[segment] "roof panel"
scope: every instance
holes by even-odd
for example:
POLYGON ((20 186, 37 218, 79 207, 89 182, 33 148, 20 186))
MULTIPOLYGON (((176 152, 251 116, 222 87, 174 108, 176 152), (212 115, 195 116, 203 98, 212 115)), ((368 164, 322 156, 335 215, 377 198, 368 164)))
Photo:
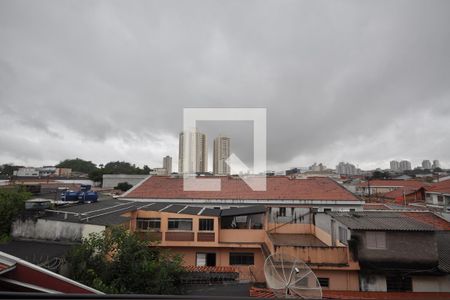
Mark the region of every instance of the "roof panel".
MULTIPOLYGON (((212 178, 221 181, 221 191, 186 191, 183 187, 183 178, 175 178, 164 176, 152 176, 144 181, 133 190, 126 194, 126 198, 153 199, 217 199, 221 200, 225 199, 252 200, 319 200, 342 201, 359 201, 357 197, 333 180, 325 177, 315 177, 304 179, 294 179, 284 176, 267 177, 267 187, 266 191, 253 191, 242 179, 228 176, 212 178)), ((197 180, 212 179, 206 175, 205 177, 198 177, 197 180)))

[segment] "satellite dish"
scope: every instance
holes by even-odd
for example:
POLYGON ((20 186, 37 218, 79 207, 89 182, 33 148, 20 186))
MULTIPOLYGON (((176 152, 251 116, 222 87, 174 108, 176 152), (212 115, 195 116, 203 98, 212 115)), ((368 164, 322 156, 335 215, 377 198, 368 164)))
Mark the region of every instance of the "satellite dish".
POLYGON ((289 255, 281 253, 275 253, 266 258, 264 266, 264 272, 266 280, 268 286, 273 292, 277 298, 295 298, 318 299, 322 299, 322 289, 316 276, 309 266, 301 260, 289 255))

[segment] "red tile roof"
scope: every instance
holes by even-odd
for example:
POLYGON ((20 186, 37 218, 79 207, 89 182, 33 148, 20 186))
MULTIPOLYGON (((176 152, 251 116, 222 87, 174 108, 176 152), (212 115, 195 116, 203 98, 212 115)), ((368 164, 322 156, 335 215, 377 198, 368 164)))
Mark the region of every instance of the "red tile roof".
POLYGON ((365 203, 363 206, 363 210, 391 210, 391 208, 382 203, 365 203))
POLYGON ((418 189, 407 187, 403 188, 398 188, 394 190, 383 194, 384 199, 385 198, 392 199, 403 199, 403 196, 407 196, 416 193, 420 188, 418 189))
POLYGON ((195 272, 214 273, 236 273, 237 271, 234 267, 230 266, 185 266, 184 269, 188 272, 195 272))
MULTIPOLYGON (((371 299, 400 300, 413 299, 419 300, 434 299, 439 300, 450 299, 450 293, 446 292, 373 292, 351 291, 342 291, 326 290, 322 290, 323 295, 323 299, 340 299, 344 300, 357 299, 371 299)), ((260 288, 252 287, 250 290, 250 297, 267 298, 275 298, 274 293, 270 289, 266 288, 260 288)))
POLYGON ((430 212, 402 212, 402 214, 408 217, 425 224, 431 225, 437 230, 450 230, 450 223, 436 215, 430 212))
MULTIPOLYGON (((315 177, 304 179, 292 179, 283 176, 267 177, 267 191, 253 191, 241 178, 223 177, 213 177, 221 182, 221 191, 183 191, 183 178, 174 178, 163 176, 152 176, 143 182, 124 196, 126 198, 165 199, 218 199, 273 200, 279 199, 288 200, 333 200, 354 201, 359 199, 330 178, 322 177, 315 177)), ((212 177, 197 177, 201 180, 212 177)))
POLYGON ((430 188, 427 188, 427 192, 433 192, 450 194, 450 180, 446 180, 441 182, 433 184, 434 185, 430 188))
MULTIPOLYGON (((414 180, 385 180, 377 179, 375 180, 370 180, 370 186, 373 187, 405 187, 418 189, 422 187, 427 187, 432 185, 430 184, 422 181, 414 180)), ((369 183, 365 182, 362 182, 357 185, 360 187, 367 187, 369 183)))

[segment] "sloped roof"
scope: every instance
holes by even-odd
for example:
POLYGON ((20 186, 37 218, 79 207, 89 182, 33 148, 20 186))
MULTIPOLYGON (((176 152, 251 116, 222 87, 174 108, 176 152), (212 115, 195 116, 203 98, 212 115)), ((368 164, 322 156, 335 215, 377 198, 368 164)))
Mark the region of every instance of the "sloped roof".
MULTIPOLYGON (((352 201, 359 201, 357 197, 334 181, 332 179, 324 177, 316 177, 304 179, 290 179, 289 177, 281 176, 267 177, 267 191, 253 191, 241 178, 227 177, 213 177, 214 179, 221 181, 221 191, 183 191, 183 178, 173 178, 165 176, 152 176, 140 183, 136 188, 121 196, 126 199, 218 199, 241 200, 329 200, 352 201)), ((198 180, 211 179, 212 177, 197 177, 198 180)))
POLYGON ((420 188, 402 187, 403 188, 398 188, 394 190, 383 194, 384 199, 385 198, 394 199, 402 198, 401 197, 416 193, 416 192, 422 188, 420 188))
POLYGON ((371 187, 406 187, 411 188, 418 189, 422 187, 427 187, 432 185, 430 184, 422 181, 416 180, 388 180, 376 179, 374 180, 370 180, 369 183, 367 181, 359 183, 358 186, 361 187, 368 187, 369 184, 370 186, 371 187))
POLYGON ((432 192, 441 193, 450 194, 450 180, 446 180, 438 183, 433 184, 433 186, 429 188, 427 188, 427 192, 432 192))
POLYGON ((353 230, 366 230, 401 231, 428 231, 447 230, 446 225, 440 221, 449 223, 442 219, 438 221, 432 213, 418 212, 371 211, 364 211, 362 212, 328 212, 329 215, 348 227, 353 230))

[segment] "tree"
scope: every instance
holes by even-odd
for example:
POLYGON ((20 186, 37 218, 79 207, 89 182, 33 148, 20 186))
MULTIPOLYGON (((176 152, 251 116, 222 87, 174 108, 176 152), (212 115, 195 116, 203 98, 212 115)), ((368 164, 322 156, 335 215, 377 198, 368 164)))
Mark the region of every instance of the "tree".
POLYGON ((27 192, 23 189, 16 188, 18 189, 0 189, 0 239, 8 238, 11 230, 11 226, 13 222, 20 214, 24 209, 25 201, 31 197, 31 193, 27 192))
POLYGON ((88 161, 81 159, 78 158, 74 159, 67 159, 63 161, 56 165, 56 167, 61 168, 68 168, 72 169, 72 171, 84 173, 88 174, 96 170, 97 170, 97 168, 95 164, 90 161, 88 161))
POLYGON ((98 169, 89 173, 89 179, 93 181, 94 182, 102 182, 103 178, 103 171, 98 169))
POLYGON ((141 169, 134 164, 131 164, 127 162, 123 161, 117 161, 113 162, 110 162, 105 165, 102 170, 104 174, 148 174, 150 169, 148 167, 143 169, 141 169))
POLYGON ((12 164, 4 164, 0 167, 1 171, 0 174, 8 177, 12 176, 14 171, 18 170, 21 167, 17 166, 13 166, 12 164))
POLYGON ((126 191, 133 187, 133 185, 132 185, 127 182, 123 182, 119 183, 116 187, 113 188, 116 189, 123 191, 126 191))
POLYGON ((181 266, 182 256, 174 255, 158 247, 149 247, 149 242, 141 239, 135 234, 128 231, 122 227, 113 227, 100 233, 92 233, 79 245, 72 248, 67 257, 69 268, 70 277, 76 280, 107 293, 131 293, 154 294, 176 294, 181 292, 181 286, 180 279, 184 271, 181 266))

